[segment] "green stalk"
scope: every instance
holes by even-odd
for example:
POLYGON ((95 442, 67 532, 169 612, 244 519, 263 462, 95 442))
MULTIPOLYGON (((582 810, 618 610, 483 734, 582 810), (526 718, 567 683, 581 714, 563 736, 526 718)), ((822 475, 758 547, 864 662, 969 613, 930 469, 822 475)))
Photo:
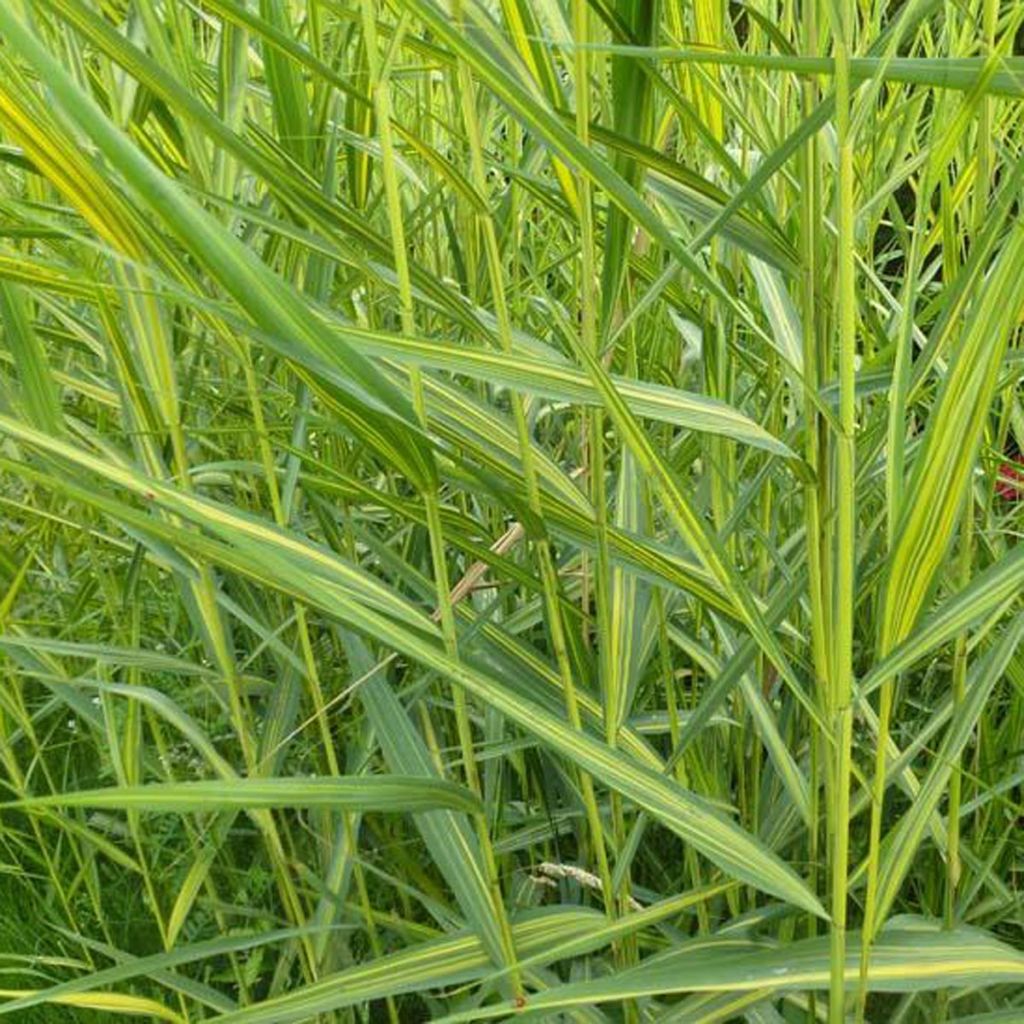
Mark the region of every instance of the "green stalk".
MULTIPOLYGON (((926 202, 916 206, 909 252, 906 259, 903 292, 904 314, 901 319, 894 360, 893 379, 887 418, 886 464, 886 543, 891 552, 895 547, 906 498, 905 451, 907 404, 913 361, 913 311, 923 241, 929 229, 930 207, 926 202)), ((866 1008, 868 973, 871 943, 877 930, 876 909, 882 826, 886 787, 886 771, 896 679, 883 681, 879 692, 878 733, 874 757, 868 842, 867 872, 859 972, 858 1021, 863 1021, 866 1008)), ((883 620, 878 656, 884 657, 901 637, 891 635, 888 620, 883 620)), ((922 177, 922 195, 930 195, 934 182, 934 163, 929 154, 922 177)))
MULTIPOLYGON (((956 896, 962 869, 960 846, 961 842, 960 813, 962 798, 962 776, 959 759, 950 778, 947 814, 947 842, 944 923, 950 929, 956 925, 956 896)), ((978 182, 973 213, 975 232, 983 229, 991 176, 992 154, 992 102, 986 96, 980 103, 977 146, 978 182)), ((970 579, 974 554, 974 509, 973 494, 968 491, 961 527, 960 551, 957 569, 961 585, 966 585, 970 579)), ((954 650, 952 676, 953 722, 964 699, 967 668, 967 631, 957 635, 954 650)), ((997 0, 983 0, 983 29, 987 54, 994 52, 998 5, 997 0)))
MULTIPOLYGON (((605 701, 606 740, 611 747, 616 746, 619 723, 617 719, 618 687, 625 682, 617 678, 617 667, 612 658, 609 585, 609 567, 605 470, 603 409, 596 405, 587 412, 588 425, 587 448, 591 503, 594 509, 597 546, 594 589, 599 672, 605 701)), ((600 359, 597 324, 598 300, 595 287, 597 276, 595 248, 592 186, 588 175, 581 173, 576 176, 580 237, 580 272, 579 303, 581 344, 600 359)), ((582 144, 590 146, 590 53, 583 45, 573 49, 574 63, 576 132, 582 144)), ((615 896, 602 830, 592 834, 606 908, 614 914, 615 896)), ((590 37, 588 0, 572 0, 573 40, 587 42, 590 37)), ((621 848, 624 838, 621 803, 613 792, 611 797, 616 844, 621 848)), ((628 907, 629 875, 627 870, 622 881, 622 908, 628 907)))
MULTIPOLYGON (((573 728, 582 731, 582 722, 561 605, 560 584, 550 541, 543 527, 543 509, 532 441, 522 396, 514 391, 510 398, 529 512, 540 531, 528 530, 540 573, 546 620, 569 721, 573 728)), ((502 272, 502 257, 496 227, 492 215, 478 215, 493 302, 499 343, 505 353, 513 350, 513 331, 502 272)), ((464 61, 458 63, 458 76, 464 126, 469 150, 471 180, 480 197, 486 195, 487 184, 480 130, 473 98, 472 78, 464 61)), ((604 832, 592 779, 588 773, 580 771, 578 777, 588 827, 602 885, 606 908, 610 914, 615 895, 604 840, 604 832)))
MULTIPOLYGON (((827 550, 828 530, 821 514, 822 501, 827 499, 827 449, 822 443, 825 427, 809 396, 804 395, 802 404, 806 421, 804 455, 815 476, 804 485, 804 524, 807 541, 809 616, 812 661, 818 698, 826 721, 832 721, 831 671, 827 645, 831 630, 831 616, 823 578, 823 556, 827 550)), ((801 149, 799 158, 800 184, 801 317, 803 367, 807 390, 816 391, 819 386, 819 339, 821 331, 817 293, 819 285, 818 270, 824 264, 820 250, 821 197, 820 168, 817 139, 812 135, 801 149)), ((832 758, 820 756, 823 747, 828 750, 827 740, 812 729, 810 740, 810 798, 811 806, 808 857, 811 866, 810 883, 813 891, 818 892, 819 826, 820 793, 824 781, 828 795, 833 793, 832 758)), ((816 3, 804 5, 802 46, 806 55, 815 56, 818 50, 818 28, 816 3)), ((804 116, 809 116, 819 102, 819 91, 813 78, 806 78, 800 91, 804 116)), ((831 838, 839 824, 833 812, 833 800, 827 800, 827 834, 831 838)), ((817 996, 812 991, 808 996, 809 1019, 816 1020, 817 996)), ((813 915, 807 915, 807 935, 817 935, 818 919, 813 915)))
MULTIPOLYGON (((993 100, 987 95, 981 99, 979 112, 977 154, 978 168, 974 210, 973 209, 975 231, 980 231, 983 225, 987 207, 992 176, 993 154, 992 130, 993 126, 993 100)), ((996 32, 999 9, 998 0, 982 0, 982 25, 986 56, 994 55, 996 48, 996 32)))
POLYGON ((832 875, 829 1024, 843 1024, 844 1010, 848 879, 850 782, 852 754, 853 618, 855 587, 856 508, 855 503, 855 379, 856 321, 853 140, 851 130, 852 105, 850 55, 854 29, 854 8, 850 2, 843 2, 835 27, 836 121, 839 166, 837 263, 838 277, 838 326, 839 432, 836 438, 836 525, 832 727, 835 750, 831 871, 832 875))
MULTIPOLYGON (((962 870, 960 848, 960 812, 962 792, 962 778, 958 761, 950 778, 947 816, 947 838, 946 879, 944 922, 947 928, 953 928, 956 922, 956 892, 962 870)), ((965 630, 958 635, 955 642, 952 675, 952 690, 953 708, 951 721, 956 722, 958 711, 964 700, 967 669, 967 634, 965 630)), ((966 585, 970 578, 974 553, 973 532, 973 502, 969 493, 965 506, 961 529, 961 539, 957 571, 962 584, 966 585)))
MULTIPOLYGON (((375 5, 364 3, 362 11, 371 87, 381 148, 381 163, 401 309, 401 328, 406 337, 415 337, 413 296, 391 124, 390 79, 387 68, 382 68, 379 56, 375 5)), ((452 659, 458 659, 458 640, 447 569, 439 496, 435 491, 425 489, 422 495, 426 517, 439 617, 446 652, 452 659)), ((516 960, 515 948, 497 873, 497 867, 486 816, 482 811, 473 817, 507 963, 514 964, 516 960)), ((473 740, 467 696, 463 687, 454 686, 453 699, 461 754, 468 785, 479 797, 482 793, 473 740)), ((413 406, 424 431, 429 427, 421 374, 418 367, 412 367, 409 374, 413 406)), ((404 32, 406 21, 404 17, 395 31, 391 52, 395 51, 404 32)), ((512 970, 512 985, 517 996, 523 992, 519 971, 512 970)))
MULTIPOLYGON (((666 706, 672 749, 677 749, 680 739, 681 727, 674 675, 671 659, 667 620, 662 589, 655 587, 652 598, 655 604, 658 626, 658 642, 660 666, 666 700, 666 706)), ((685 864, 690 873, 692 885, 697 889, 704 884, 699 859, 691 844, 686 844, 684 851, 685 864)), ((706 905, 700 904, 697 909, 698 932, 705 935, 710 931, 710 922, 706 905)), ((672 771, 682 787, 689 788, 684 755, 677 760, 672 771)))

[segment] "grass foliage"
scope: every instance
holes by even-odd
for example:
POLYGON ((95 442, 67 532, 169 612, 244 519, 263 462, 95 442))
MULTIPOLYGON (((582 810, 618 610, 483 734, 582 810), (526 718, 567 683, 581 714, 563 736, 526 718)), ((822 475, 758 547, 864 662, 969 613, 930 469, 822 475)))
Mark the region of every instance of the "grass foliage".
POLYGON ((1009 1022, 1024 1019, 1021 833, 1024 793, 1024 563, 1020 503, 1005 460, 1024 445, 1021 331, 1024 291, 1024 7, 1010 0, 691 0, 2 0, 0 29, 0 1017, 29 1021, 148 1019, 180 1024, 523 1019, 582 1022, 1009 1022))

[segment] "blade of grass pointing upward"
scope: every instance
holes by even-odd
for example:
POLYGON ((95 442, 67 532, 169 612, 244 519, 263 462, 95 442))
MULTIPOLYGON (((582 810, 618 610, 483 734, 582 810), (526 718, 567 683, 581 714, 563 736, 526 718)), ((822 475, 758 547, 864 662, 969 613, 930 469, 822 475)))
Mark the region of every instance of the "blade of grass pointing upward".
POLYGON ((750 590, 731 565, 721 543, 695 512, 674 473, 655 449, 651 441, 621 396, 601 363, 582 345, 576 344, 573 350, 590 375, 596 389, 603 399, 610 420, 615 424, 639 465, 648 476, 680 535, 735 603, 752 635, 777 668, 794 695, 813 720, 824 729, 824 723, 796 677, 777 639, 767 626, 750 590))
MULTIPOLYGON (((37 98, 23 75, 12 64, 0 94, 0 115, 36 154, 48 176, 115 251, 114 278, 124 293, 125 323, 133 348, 121 366, 127 393, 146 396, 146 404, 152 408, 156 436, 145 430, 135 430, 139 454, 150 473, 163 474, 165 461, 159 445, 166 438, 174 470, 185 487, 189 487, 188 461, 168 318, 149 285, 149 275, 139 268, 148 248, 159 261, 168 257, 164 239, 147 232, 145 222, 101 175, 88 157, 68 138, 61 125, 39 108, 37 98), (59 152, 62 141, 69 155, 59 152)), ((196 576, 183 584, 186 606, 208 650, 226 679, 232 724, 248 765, 252 766, 252 743, 236 668, 223 618, 216 604, 214 582, 207 566, 201 566, 196 576)), ((87 106, 102 130, 119 143, 122 151, 159 181, 161 177, 88 98, 78 97, 74 81, 50 58, 11 10, 3 9, 0 18, 10 19, 6 34, 10 42, 17 34, 51 69, 48 84, 54 92, 73 98, 71 120, 87 106)), ((303 917, 299 898, 284 864, 285 857, 280 837, 270 816, 262 815, 259 823, 271 853, 282 898, 293 921, 303 917)), ((140 425, 151 421, 132 407, 129 415, 140 425)))
POLYGON ((6 1016, 56 1023, 76 1013, 261 1021, 507 1016, 708 1022, 731 1017, 805 1024, 852 1009, 868 1020, 1019 1017, 1019 953, 992 942, 979 925, 1018 946, 1014 828, 1024 710, 1019 505, 1006 482, 1024 426, 1019 398, 1021 113, 1020 4, 863 3, 667 4, 629 0, 372 0, 19 1, 0 7, 0 277, 21 298, 0 315, 0 905, 6 1016), (292 926, 242 942, 273 921, 292 926))
POLYGON ((326 342, 323 331, 312 321, 296 293, 253 256, 251 252, 182 191, 177 184, 159 172, 104 115, 91 98, 82 96, 64 71, 30 33, 12 8, 0 9, 0 28, 10 44, 36 67, 65 115, 93 140, 120 175, 126 180, 140 203, 181 241, 264 330, 298 340, 331 361, 340 360, 351 379, 349 399, 364 418, 367 440, 415 480, 432 483, 437 476, 429 446, 412 427, 414 420, 409 402, 375 368, 336 337, 326 342))
MULTIPOLYGON (((371 91, 373 95, 382 150, 381 171, 383 176, 399 287, 402 331, 409 337, 415 334, 412 286, 407 262, 402 210, 391 130, 391 102, 389 68, 381 66, 374 8, 365 4, 363 21, 371 91)), ((426 517, 438 612, 447 656, 455 661, 459 658, 458 640, 451 600, 439 497, 432 480, 424 481, 422 493, 426 517)), ((486 818, 480 810, 475 816, 478 852, 486 877, 499 942, 491 951, 502 965, 515 962, 515 953, 486 818)), ((469 788, 479 796, 482 792, 477 764, 466 692, 457 686, 453 694, 460 749, 469 788)), ((418 368, 409 372, 413 405, 421 427, 426 429, 428 422, 424 391, 418 368)), ((512 971, 512 985, 517 995, 522 991, 518 973, 512 971)))
MULTIPOLYGON (((883 595, 880 652, 883 657, 908 636, 916 623, 953 537, 958 515, 962 515, 987 411, 996 389, 998 367, 1011 333, 1024 307, 1024 284, 1016 270, 1024 256, 1024 231, 1017 225, 1013 229, 976 298, 976 313, 965 329, 965 336, 943 384, 912 473, 909 490, 916 497, 903 508, 889 560, 889 571, 883 595)), ((885 794, 885 765, 894 696, 892 680, 886 680, 881 686, 879 742, 876 764, 869 870, 862 961, 866 963, 869 943, 882 922, 876 908, 879 862, 880 823, 885 794)))
MULTIPOLYGON (((545 521, 533 444, 523 399, 517 392, 511 398, 516 437, 526 494, 526 505, 531 517, 527 532, 538 567, 544 603, 544 618, 553 651, 567 717, 572 727, 580 731, 582 724, 574 669, 571 663, 562 606, 561 588, 545 521)), ((494 216, 489 213, 479 217, 487 273, 495 304, 498 339, 503 355, 511 355, 514 344, 511 314, 503 289, 500 243, 494 216)), ((460 61, 458 67, 461 114, 469 146, 471 181, 479 195, 486 195, 486 176, 483 145, 478 118, 472 102, 472 81, 467 63, 460 61)), ((611 885, 604 840, 604 832, 592 778, 584 772, 578 776, 589 833, 589 845, 598 861, 606 899, 606 910, 610 908, 611 885)), ((566 176, 577 204, 583 200, 577 193, 577 180, 566 176)))
MULTIPOLYGON (((606 460, 602 410, 599 406, 582 413, 580 431, 583 442, 582 459, 595 519, 596 555, 592 563, 586 555, 583 564, 583 607, 587 612, 593 606, 595 632, 598 638, 608 638, 595 652, 598 680, 606 702, 605 713, 606 743, 615 746, 615 725, 616 689, 622 684, 612 655, 609 582, 606 460)), ((577 173, 576 180, 579 208, 580 249, 577 317, 579 326, 577 343, 598 357, 599 337, 594 197, 592 183, 586 175, 577 173)), ((586 49, 577 49, 574 53, 573 69, 576 134, 583 146, 589 147, 591 79, 591 61, 586 49)), ((600 878, 605 908, 610 917, 616 913, 616 898, 602 822, 594 807, 594 797, 588 792, 585 799, 590 816, 592 854, 600 878)), ((590 35, 590 12, 586 0, 571 0, 572 30, 575 39, 589 40, 590 35)), ((611 795, 613 826, 616 844, 621 844, 622 832, 617 793, 611 795)), ((626 1019, 631 1022, 635 1019, 635 1008, 626 1006, 626 1019)), ((587 777, 580 780, 590 790, 593 782, 587 777)), ((570 716, 579 714, 571 707, 570 716)))
POLYGON ((833 787, 830 802, 832 845, 831 870, 832 878, 829 1024, 841 1024, 844 1020, 844 973, 846 960, 847 885, 853 710, 853 609, 855 598, 855 460, 856 456, 855 365, 857 329, 854 256, 855 252, 853 137, 851 127, 854 101, 850 68, 851 51, 855 43, 856 8, 842 1, 835 12, 832 7, 836 73, 836 131, 838 152, 837 207, 838 234, 837 247, 838 327, 836 347, 840 393, 839 414, 840 433, 835 439, 836 465, 836 506, 833 634, 831 641, 833 660, 830 675, 833 689, 831 704, 831 738, 834 745, 833 787))
POLYGON ((26 307, 27 299, 22 288, 14 283, 0 282, 0 322, 3 326, 6 344, 13 354, 20 385, 20 398, 26 410, 26 418, 40 429, 59 434, 64 429, 58 387, 47 360, 45 351, 34 329, 26 307))

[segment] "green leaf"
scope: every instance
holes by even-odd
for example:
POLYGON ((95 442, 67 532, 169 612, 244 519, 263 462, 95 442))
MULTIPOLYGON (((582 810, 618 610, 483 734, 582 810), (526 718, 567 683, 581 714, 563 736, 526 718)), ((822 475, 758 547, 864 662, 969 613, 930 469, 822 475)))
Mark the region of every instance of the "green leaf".
POLYGON ((63 111, 97 146, 130 187, 141 207, 167 228, 218 281, 260 328, 270 333, 293 338, 325 361, 340 367, 348 383, 347 399, 362 419, 364 436, 390 459, 402 466, 411 478, 425 485, 435 480, 436 469, 428 443, 420 436, 410 402, 368 361, 356 353, 340 338, 327 338, 316 323, 300 294, 263 264, 251 251, 184 192, 177 183, 160 172, 110 121, 91 98, 84 95, 11 8, 0 8, 0 24, 9 45, 29 60, 46 79, 54 99, 63 111))
MULTIPOLYGON (((372 999, 409 992, 425 992, 431 989, 462 984, 486 974, 491 964, 478 937, 467 932, 415 945, 398 953, 372 960, 303 986, 291 992, 212 1018, 221 1024, 290 1024, 372 999)), ((516 949, 523 955, 530 955, 603 919, 599 913, 578 908, 557 907, 544 911, 534 911, 511 925, 516 949)))
POLYGON ((477 799, 465 788, 444 780, 394 775, 335 778, 237 778, 230 781, 215 780, 116 787, 83 791, 70 791, 44 796, 28 797, 2 806, 29 810, 38 808, 67 806, 146 811, 156 813, 175 812, 198 813, 269 808, 322 808, 399 813, 414 813, 441 807, 472 811, 480 808, 477 799))
POLYGON ((1005 348, 1024 306, 1024 277, 1018 271, 1024 256, 1024 229, 1018 225, 1012 232, 985 281, 927 425, 908 488, 914 499, 906 502, 889 560, 881 623, 881 648, 883 655, 908 635, 919 615, 951 543, 967 491, 1005 348))
POLYGON ((53 433, 62 433, 63 420, 58 387, 43 346, 32 324, 26 305, 27 299, 21 286, 0 280, 0 323, 6 343, 13 356, 20 383, 20 398, 25 407, 27 420, 40 429, 53 433))
POLYGON ((934 757, 912 806, 889 831, 879 867, 878 896, 879 915, 884 918, 896 898, 900 886, 910 868, 929 820, 946 792, 951 775, 956 767, 995 686, 999 682, 1024 635, 1024 615, 1018 615, 986 657, 976 663, 968 681, 964 700, 934 757))
MULTIPOLYGON (((529 997, 526 1007, 532 1012, 553 1012, 575 1006, 689 992, 778 992, 828 989, 829 979, 829 939, 823 936, 752 952, 728 948, 735 940, 708 940, 692 949, 685 945, 638 967, 595 980, 567 984, 529 997)), ((917 924, 900 919, 882 931, 872 948, 867 987, 874 992, 921 992, 953 986, 1024 984, 1024 955, 976 929, 943 930, 927 922, 917 924)), ((502 1017, 515 1009, 510 1003, 479 1008, 441 1018, 445 1024, 502 1017)), ((848 991, 859 985, 858 934, 850 934, 844 977, 848 991)))
POLYGON ((91 972, 79 978, 57 984, 33 994, 20 997, 0 1004, 0 1016, 24 1010, 32 1006, 57 1001, 77 993, 89 992, 103 987, 169 970, 173 968, 280 942, 306 933, 311 929, 281 929, 273 931, 226 936, 207 941, 188 944, 167 952, 145 957, 133 957, 124 963, 91 972))

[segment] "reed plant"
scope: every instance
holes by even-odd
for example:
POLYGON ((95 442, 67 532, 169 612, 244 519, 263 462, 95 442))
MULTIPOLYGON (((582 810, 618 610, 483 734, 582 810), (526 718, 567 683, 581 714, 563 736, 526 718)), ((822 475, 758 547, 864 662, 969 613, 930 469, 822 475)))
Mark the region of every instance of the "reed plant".
POLYGON ((586 1022, 1006 1022, 1023 1021, 1024 561, 1020 452, 1024 446, 1024 6, 1011 0, 94 0, 3 0, 0 9, 0 1012, 14 1020, 153 1020, 234 1024, 503 1019, 586 1022))

